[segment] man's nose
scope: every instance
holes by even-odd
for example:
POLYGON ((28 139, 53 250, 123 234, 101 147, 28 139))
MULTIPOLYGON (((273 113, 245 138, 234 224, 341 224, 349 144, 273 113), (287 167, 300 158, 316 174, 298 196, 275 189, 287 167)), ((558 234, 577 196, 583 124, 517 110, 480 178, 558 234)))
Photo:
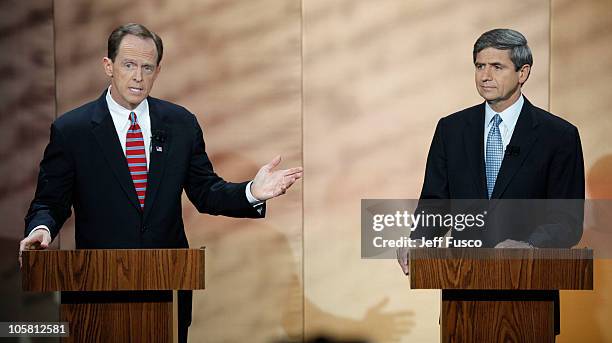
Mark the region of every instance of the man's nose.
POLYGON ((142 72, 141 68, 136 68, 136 70, 133 77, 134 81, 139 82, 143 81, 142 80, 142 72))
POLYGON ((491 68, 487 67, 484 67, 481 72, 481 74, 480 76, 482 81, 486 81, 491 80, 492 76, 491 78, 492 73, 491 72, 491 68))

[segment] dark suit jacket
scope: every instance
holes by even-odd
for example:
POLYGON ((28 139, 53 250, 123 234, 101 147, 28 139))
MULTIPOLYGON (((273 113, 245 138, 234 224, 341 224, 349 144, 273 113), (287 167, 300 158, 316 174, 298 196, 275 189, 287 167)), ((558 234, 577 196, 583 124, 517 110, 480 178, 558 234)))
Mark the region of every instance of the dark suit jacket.
MULTIPOLYGON (((453 238, 472 239, 483 239, 483 247, 491 247, 506 239, 526 241, 537 247, 571 247, 579 241, 582 234, 584 187, 584 168, 581 144, 577 128, 566 121, 532 105, 526 98, 501 166, 492 195, 493 201, 479 201, 472 211, 487 203, 489 213, 485 230, 465 230, 461 232, 453 231, 453 238), (579 199, 576 201, 498 201, 494 199, 579 199)), ((420 199, 487 199, 484 152, 485 102, 442 118, 438 123, 427 159, 425 178, 420 199)), ((431 238, 445 234, 448 229, 419 228, 410 235, 414 238, 431 238)), ((465 211, 470 201, 455 201, 465 211)), ((455 208, 451 212, 462 212, 455 208)))
POLYGON ((184 108, 152 97, 148 98, 152 130, 150 163, 144 210, 140 210, 136 192, 129 171, 105 98, 105 91, 100 98, 63 115, 51 125, 51 136, 41 164, 36 193, 26 217, 26 235, 35 227, 42 224, 48 226, 54 238, 70 214, 73 206, 75 215, 75 236, 77 248, 183 248, 188 246, 182 219, 181 196, 184 189, 191 201, 200 212, 216 215, 257 218, 265 216, 265 206, 258 212, 247 200, 245 194, 246 183, 228 183, 214 173, 212 165, 206 153, 202 131, 194 115, 184 108))

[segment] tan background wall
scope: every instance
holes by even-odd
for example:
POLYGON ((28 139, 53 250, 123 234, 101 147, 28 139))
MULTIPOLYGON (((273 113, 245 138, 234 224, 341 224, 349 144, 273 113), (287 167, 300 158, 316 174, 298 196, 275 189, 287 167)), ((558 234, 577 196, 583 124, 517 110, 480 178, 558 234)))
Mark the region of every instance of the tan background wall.
MULTIPOLYGON (((163 67, 152 95, 184 105, 196 114, 203 127, 208 151, 217 171, 228 180, 248 180, 262 163, 281 153, 285 159, 284 166, 305 165, 305 179, 284 197, 270 202, 267 220, 238 220, 200 215, 185 201, 184 216, 191 247, 207 245, 208 288, 194 297, 194 320, 189 334, 192 342, 267 342, 275 339, 325 333, 338 337, 363 337, 375 342, 434 342, 438 340, 439 292, 409 291, 407 281, 394 261, 360 259, 359 206, 360 198, 413 198, 419 195, 427 150, 438 118, 481 101, 474 87, 471 48, 479 33, 495 27, 516 28, 528 37, 536 62, 524 92, 531 101, 577 124, 583 140, 589 197, 612 198, 609 176, 612 169, 610 131, 612 40, 611 4, 608 0, 492 1, 455 2, 448 0, 421 1, 313 0, 250 0, 160 1, 96 1, 40 0, 28 2, 5 1, 0 3, 0 71, 0 111, 2 178, 0 182, 0 210, 5 227, 0 234, 5 240, 3 275, 14 285, 3 289, 3 295, 18 294, 18 270, 13 256, 36 180, 37 166, 48 137, 48 126, 56 114, 60 114, 98 96, 108 84, 101 67, 109 32, 121 23, 139 21, 160 34, 165 44, 163 67)), ((562 293, 562 342, 612 340, 609 324, 611 264, 597 261, 596 293, 562 293)), ((603 227, 587 231, 583 244, 591 246, 609 235, 603 227)), ((62 232, 61 247, 73 248, 71 222, 62 232)), ((31 318, 37 310, 30 310, 23 318, 31 318)), ((48 300, 34 306, 49 308, 48 300)))
MULTIPOLYGON (((604 0, 570 1, 566 0, 553 0, 551 10, 551 109, 573 122, 580 130, 584 153, 587 189, 587 197, 593 199, 612 199, 612 141, 610 137, 612 130, 612 10, 612 2, 604 0)), ((595 283, 593 292, 561 292, 562 334, 557 342, 612 342, 612 329, 609 324, 609 320, 612 316, 612 262, 608 253, 604 258, 596 259, 594 263, 595 283)), ((612 245, 612 232, 609 213, 592 211, 587 213, 585 232, 581 244, 595 249, 595 253, 609 250, 612 245)))
POLYGON ((534 70, 524 90, 527 97, 540 107, 548 107, 549 12, 548 1, 473 1, 466 3, 447 0, 423 1, 304 1, 304 160, 307 176, 304 182, 304 233, 305 327, 308 332, 330 332, 336 335, 365 337, 375 342, 438 342, 439 291, 408 291, 408 281, 394 260, 361 260, 360 255, 360 198, 418 198, 424 174, 425 160, 438 118, 482 101, 475 90, 472 54, 473 41, 484 31, 498 27, 516 28, 527 36, 535 57, 534 70))

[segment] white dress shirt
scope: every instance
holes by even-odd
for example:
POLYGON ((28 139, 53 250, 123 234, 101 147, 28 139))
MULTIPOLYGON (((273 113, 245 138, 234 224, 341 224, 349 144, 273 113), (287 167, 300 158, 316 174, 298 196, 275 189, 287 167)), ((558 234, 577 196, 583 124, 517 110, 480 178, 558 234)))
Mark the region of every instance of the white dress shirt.
MULTIPOLYGON (((126 154, 126 137, 131 123, 129 117, 131 112, 136 112, 137 121, 141 129, 143 135, 147 164, 147 171, 150 164, 151 130, 151 125, 148 102, 146 98, 133 110, 126 109, 115 101, 111 95, 112 87, 109 86, 106 96, 106 100, 110 114, 114 124, 124 155, 126 154)), ((251 181, 246 185, 245 194, 250 204, 255 207, 263 203, 263 202, 253 196, 251 192, 251 185, 253 181, 251 181)), ((33 229, 29 234, 30 235, 40 228, 50 232, 49 228, 45 225, 39 225, 33 229)), ((261 213, 262 209, 258 207, 256 210, 261 213)))
MULTIPOLYGON (((505 150, 510 141, 523 106, 524 102, 524 98, 521 94, 517 101, 499 114, 502 120, 499 126, 502 142, 505 150)), ((486 150, 488 134, 493 125, 493 118, 497 112, 492 109, 488 103, 485 103, 485 119, 484 123, 485 127, 484 134, 484 157, 486 162, 486 150)))
POLYGON ((148 102, 146 98, 133 110, 126 109, 114 100, 111 95, 112 87, 109 87, 106 96, 106 102, 118 136, 124 155, 126 154, 126 137, 131 124, 129 117, 131 112, 135 112, 137 122, 140 127, 143 136, 147 166, 147 171, 150 164, 151 120, 150 122, 149 107, 148 102))

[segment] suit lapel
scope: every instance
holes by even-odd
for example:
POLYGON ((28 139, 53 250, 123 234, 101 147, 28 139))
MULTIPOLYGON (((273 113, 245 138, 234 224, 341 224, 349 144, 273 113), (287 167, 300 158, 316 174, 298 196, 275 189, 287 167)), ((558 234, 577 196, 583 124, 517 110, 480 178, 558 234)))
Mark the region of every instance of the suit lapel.
POLYGON ((497 177, 494 189, 492 194, 492 198, 501 198, 501 197, 512 179, 520 168, 533 146, 537 138, 537 121, 533 114, 533 106, 525 97, 525 100, 514 131, 508 146, 514 147, 518 149, 518 155, 513 156, 505 155, 497 177))
POLYGON ((464 141, 468 165, 471 170, 470 174, 475 176, 473 179, 475 187, 477 191, 477 198, 487 198, 484 157, 484 120, 485 114, 484 103, 479 106, 474 107, 474 109, 469 115, 466 128, 464 131, 464 141))
POLYGON ((97 102, 96 109, 92 116, 92 132, 104 156, 117 180, 124 192, 136 209, 140 209, 140 207, 134 185, 132 181, 126 159, 121 146, 116 130, 106 103, 106 92, 104 92, 97 102))
POLYGON ((170 146, 171 138, 169 127, 166 121, 166 117, 161 113, 157 103, 154 99, 149 98, 149 111, 151 123, 151 134, 150 159, 144 210, 144 217, 145 221, 152 209, 160 184, 164 171, 170 146))

